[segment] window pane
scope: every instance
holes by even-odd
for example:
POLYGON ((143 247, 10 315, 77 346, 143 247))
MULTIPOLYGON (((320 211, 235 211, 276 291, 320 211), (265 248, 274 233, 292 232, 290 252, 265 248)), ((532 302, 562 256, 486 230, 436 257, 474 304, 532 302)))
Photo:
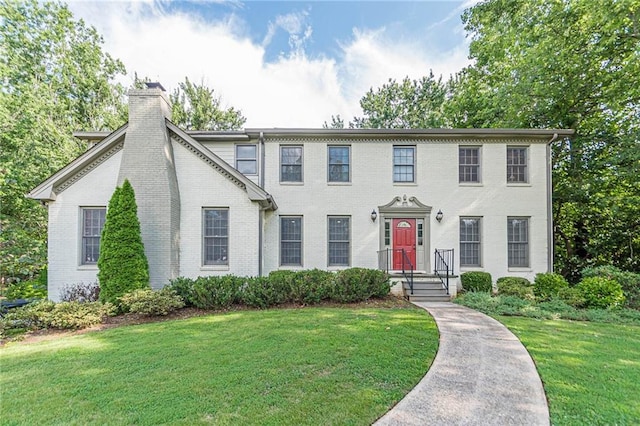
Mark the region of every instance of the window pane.
POLYGON ((524 183, 528 182, 527 169, 527 147, 507 147, 507 182, 524 183))
POLYGON ((257 162, 254 160, 237 160, 236 165, 236 169, 240 172, 244 174, 257 174, 257 162))
POLYGON ((104 226, 106 215, 106 208, 82 208, 82 245, 81 264, 93 264, 97 263, 99 257, 101 233, 104 226))
POLYGON ((415 154, 415 147, 395 147, 393 152, 394 156, 393 160, 394 168, 393 172, 394 176, 394 182, 414 182, 415 154))
POLYGON ((236 155, 238 159, 253 159, 255 160, 257 156, 257 147, 254 145, 239 145, 237 146, 236 147, 236 155))
POLYGON ((302 182, 302 147, 290 146, 281 146, 281 181, 286 182, 302 182))
POLYGON ((344 147, 330 146, 328 149, 328 158, 329 176, 328 180, 331 182, 349 182, 349 164, 350 160, 349 155, 349 147, 344 147))
POLYGON ((528 218, 508 218, 508 267, 529 267, 528 228, 528 218))
POLYGON ((204 220, 203 253, 205 265, 211 265, 228 264, 228 209, 204 209, 204 220))
POLYGON ((302 217, 281 217, 280 224, 280 237, 281 265, 293 265, 302 266, 302 217))
POLYGON ((480 224, 480 218, 460 218, 460 260, 461 266, 481 266, 481 260, 480 251, 481 247, 480 224))
POLYGON ((236 145, 236 169, 244 174, 253 175, 257 174, 257 145, 236 145))
POLYGON ((479 148, 469 147, 461 147, 459 150, 459 182, 480 182, 480 178, 479 171, 480 167, 479 160, 479 148))
POLYGON ((350 231, 349 233, 350 219, 347 217, 330 217, 328 222, 329 230, 329 255, 328 264, 331 266, 348 266, 350 257, 350 231))

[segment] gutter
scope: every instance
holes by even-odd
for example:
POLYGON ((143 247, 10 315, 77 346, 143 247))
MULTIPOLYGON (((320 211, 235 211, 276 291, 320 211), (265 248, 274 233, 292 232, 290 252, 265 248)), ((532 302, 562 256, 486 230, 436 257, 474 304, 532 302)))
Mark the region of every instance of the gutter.
MULTIPOLYGON (((259 241, 258 266, 258 276, 262 278, 263 272, 263 226, 264 222, 263 218, 265 213, 265 208, 261 207, 259 211, 258 224, 259 241)), ((261 160, 260 168, 259 172, 260 176, 259 183, 260 181, 260 186, 264 191, 265 173, 265 153, 264 134, 261 130, 259 137, 261 160)))
POLYGON ((558 139, 558 133, 554 133, 552 137, 548 142, 546 148, 546 163, 547 185, 546 192, 547 190, 547 241, 548 247, 547 272, 553 272, 554 266, 554 250, 553 221, 552 198, 552 167, 551 144, 558 139))

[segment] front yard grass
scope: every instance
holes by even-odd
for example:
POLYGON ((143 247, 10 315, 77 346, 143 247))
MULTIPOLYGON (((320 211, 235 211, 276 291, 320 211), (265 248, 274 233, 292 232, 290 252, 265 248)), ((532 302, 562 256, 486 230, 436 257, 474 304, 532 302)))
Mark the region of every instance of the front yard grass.
POLYGON ((640 419, 640 327, 631 325, 568 321, 564 320, 544 321, 526 318, 501 316, 497 318, 519 337, 533 358, 543 382, 549 405, 552 425, 637 425, 640 419))
POLYGON ((233 312, 189 319, 123 327, 28 344, 9 344, 0 349, 0 399, 2 406, 1 424, 131 424, 148 425, 171 424, 258 424, 262 425, 337 424, 368 425, 382 415, 406 394, 426 373, 437 351, 438 333, 434 322, 425 310, 414 308, 320 308, 233 312))

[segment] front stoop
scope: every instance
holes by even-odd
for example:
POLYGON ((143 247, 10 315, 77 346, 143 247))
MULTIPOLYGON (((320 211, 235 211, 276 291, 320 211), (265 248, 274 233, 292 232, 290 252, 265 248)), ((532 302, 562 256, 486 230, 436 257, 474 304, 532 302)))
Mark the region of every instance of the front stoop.
MULTIPOLYGON (((403 290, 406 297, 412 302, 447 302, 451 301, 451 297, 444 288, 439 278, 434 275, 414 275, 413 284, 413 294, 411 294, 409 283, 405 280, 403 280, 403 290)), ((452 280, 451 284, 455 285, 452 280)))

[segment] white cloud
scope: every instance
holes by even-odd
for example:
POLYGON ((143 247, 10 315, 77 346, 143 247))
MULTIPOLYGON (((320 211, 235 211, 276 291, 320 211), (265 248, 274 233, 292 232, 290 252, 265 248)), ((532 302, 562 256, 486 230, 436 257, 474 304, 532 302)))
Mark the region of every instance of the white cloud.
POLYGON ((246 127, 318 127, 333 114, 339 114, 347 121, 360 113, 358 101, 370 87, 378 87, 391 78, 400 79, 407 75, 417 79, 431 70, 446 77, 466 64, 466 45, 444 55, 427 50, 417 42, 402 40, 388 33, 384 28, 374 31, 354 30, 353 39, 339 43, 339 54, 336 58, 308 56, 303 48, 313 32, 308 20, 308 12, 277 16, 261 44, 247 38, 247 24, 232 14, 218 21, 206 21, 195 15, 169 13, 163 2, 83 2, 69 4, 74 15, 95 26, 104 37, 106 51, 123 61, 129 73, 124 85, 133 82, 133 73, 159 81, 170 91, 187 76, 190 80, 204 83, 213 88, 227 106, 239 108, 247 118, 246 127), (291 50, 273 62, 265 62, 265 49, 279 29, 287 32, 291 50))

